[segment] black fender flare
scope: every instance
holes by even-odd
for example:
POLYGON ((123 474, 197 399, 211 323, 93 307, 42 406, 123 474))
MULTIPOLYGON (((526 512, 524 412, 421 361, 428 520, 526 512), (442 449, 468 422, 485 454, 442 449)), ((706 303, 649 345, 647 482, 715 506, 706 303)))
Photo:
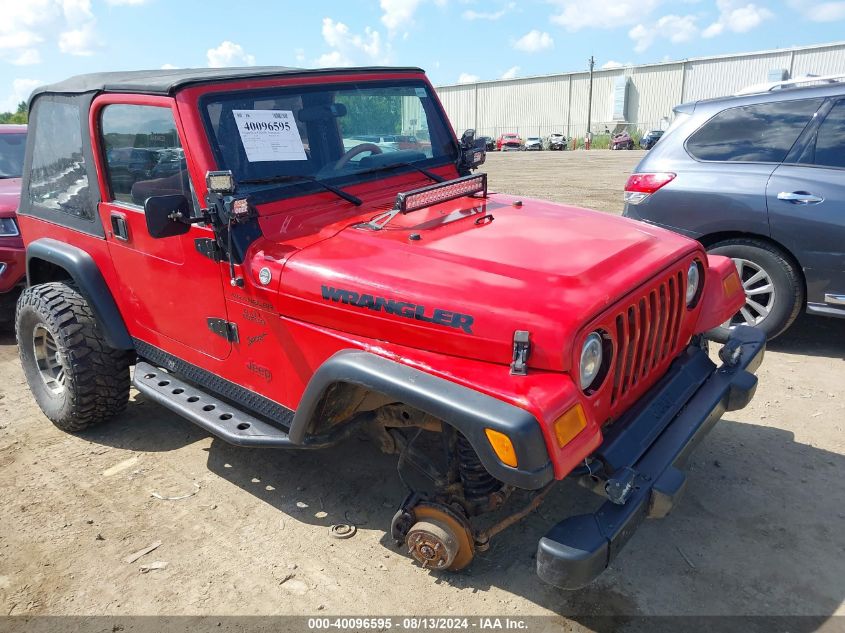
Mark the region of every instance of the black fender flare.
POLYGON ((32 260, 42 260, 61 268, 72 278, 79 290, 90 306, 104 335, 107 344, 114 349, 125 350, 133 350, 134 346, 123 319, 103 275, 89 253, 77 247, 49 238, 40 238, 30 243, 26 249, 27 284, 32 286, 33 280, 31 265, 32 260))
POLYGON ((540 424, 530 412, 483 393, 372 353, 358 350, 341 350, 328 359, 316 370, 306 387, 291 424, 289 435, 293 443, 300 444, 305 441, 309 425, 326 390, 334 384, 343 383, 358 385, 423 411, 453 426, 469 440, 487 471, 504 483, 525 489, 538 489, 553 480, 554 475, 540 424), (504 433, 512 440, 517 455, 517 467, 510 467, 499 460, 485 435, 485 427, 504 433))

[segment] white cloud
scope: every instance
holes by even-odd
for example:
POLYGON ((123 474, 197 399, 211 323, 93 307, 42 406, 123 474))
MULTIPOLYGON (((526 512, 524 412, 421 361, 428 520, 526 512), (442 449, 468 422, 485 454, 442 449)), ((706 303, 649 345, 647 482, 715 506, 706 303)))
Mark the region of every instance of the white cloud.
POLYGON ((383 42, 380 32, 369 27, 365 27, 363 34, 352 33, 346 24, 327 17, 323 19, 321 32, 325 43, 332 50, 322 55, 315 60, 315 66, 350 66, 361 61, 367 63, 389 63, 390 55, 390 45, 383 42))
POLYGON ((22 49, 16 58, 10 60, 12 64, 20 66, 32 65, 40 63, 41 61, 39 50, 34 48, 22 49))
POLYGON ((799 12, 804 17, 812 21, 819 22, 833 22, 845 19, 845 2, 839 1, 833 1, 819 2, 812 0, 788 0, 788 5, 799 12))
POLYGON ((605 70, 622 68, 625 66, 622 63, 614 60, 610 60, 602 65, 601 69, 605 70))
POLYGON ((750 3, 742 5, 734 0, 717 0, 717 6, 720 12, 719 18, 708 26, 702 33, 703 37, 708 38, 718 36, 727 30, 736 33, 745 33, 757 27, 764 21, 773 17, 773 13, 766 8, 750 3))
POLYGON ((163 70, 167 70, 180 68, 170 63, 166 63, 161 66, 162 71, 163 70))
POLYGON ((510 2, 506 5, 497 11, 476 11, 472 9, 467 9, 462 14, 463 18, 470 21, 479 20, 497 21, 516 7, 516 2, 510 2))
POLYGON ((338 51, 331 51, 322 55, 315 60, 315 66, 318 67, 330 67, 329 68, 353 66, 355 64, 351 60, 343 55, 338 51))
POLYGON ((584 28, 614 28, 634 24, 644 19, 655 10, 662 0, 549 0, 552 4, 558 7, 559 12, 552 15, 550 19, 554 23, 564 27, 569 31, 577 31, 584 28))
POLYGON ((90 0, 27 0, 23 1, 3 0, 0 8, 3 18, 0 22, 0 57, 17 65, 27 65, 39 63, 41 59, 40 47, 48 42, 57 44, 62 53, 76 55, 89 55, 93 53, 98 43, 95 29, 96 19, 92 9, 90 0))
POLYGON ((682 43, 693 39, 698 33, 698 28, 696 24, 696 16, 690 15, 683 16, 667 15, 648 25, 639 24, 629 30, 629 37, 635 41, 634 51, 641 53, 648 49, 656 39, 667 40, 673 43, 682 43))
POLYGON ((58 45, 61 52, 76 56, 89 56, 93 54, 96 43, 96 35, 94 31, 94 26, 93 22, 76 29, 72 29, 61 33, 59 39, 58 45))
POLYGON ((208 66, 214 68, 237 66, 250 66, 255 65, 255 57, 245 52, 241 45, 227 40, 222 42, 219 46, 208 50, 207 55, 208 66))
POLYGON ((15 112, 19 103, 27 100, 32 91, 37 87, 43 84, 42 81, 34 79, 23 79, 19 78, 12 81, 12 92, 4 101, 0 102, 0 111, 5 112, 15 112))
POLYGON ((480 77, 476 75, 464 72, 459 75, 458 79, 458 83, 461 84, 474 83, 479 81, 480 77))
POLYGON ((513 48, 525 52, 534 53, 554 47, 554 39, 546 32, 542 32, 535 29, 530 31, 512 43, 513 48))
POLYGON ((305 50, 302 48, 297 48, 294 53, 295 53, 295 60, 299 63, 304 63, 306 59, 305 50))
POLYGON ((116 6, 125 5, 130 5, 135 6, 144 4, 149 0, 107 0, 108 4, 116 6))
POLYGON ((0 49, 24 49, 38 44, 43 41, 41 37, 30 31, 21 31, 13 33, 4 33, 0 34, 0 49))
POLYGON ((381 22, 387 27, 389 33, 392 35, 399 31, 404 31, 413 24, 413 17, 422 0, 380 0, 380 6, 382 10, 381 22))
POLYGON ((511 79, 515 78, 520 69, 520 66, 513 66, 506 71, 499 77, 502 79, 511 79))

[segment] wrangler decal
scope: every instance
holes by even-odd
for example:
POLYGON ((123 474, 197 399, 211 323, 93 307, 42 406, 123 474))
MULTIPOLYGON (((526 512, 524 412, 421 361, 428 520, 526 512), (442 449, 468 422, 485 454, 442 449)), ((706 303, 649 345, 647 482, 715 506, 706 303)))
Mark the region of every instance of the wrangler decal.
POLYGON ((468 334, 472 334, 473 316, 443 309, 434 309, 429 311, 425 306, 348 290, 323 285, 321 288, 323 300, 346 304, 375 311, 379 311, 419 321, 434 323, 462 330, 468 334))

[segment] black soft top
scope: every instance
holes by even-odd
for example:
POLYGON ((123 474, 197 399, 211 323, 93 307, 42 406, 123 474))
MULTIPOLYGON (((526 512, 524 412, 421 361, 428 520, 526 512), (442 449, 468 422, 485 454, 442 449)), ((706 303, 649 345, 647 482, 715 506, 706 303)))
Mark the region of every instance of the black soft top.
POLYGON ((164 95, 170 95, 187 86, 199 84, 242 79, 298 75, 302 76, 394 72, 424 72, 420 69, 413 67, 366 67, 344 68, 307 69, 277 66, 252 67, 163 69, 96 73, 77 75, 56 83, 36 88, 29 100, 43 93, 78 94, 93 92, 119 92, 164 95))

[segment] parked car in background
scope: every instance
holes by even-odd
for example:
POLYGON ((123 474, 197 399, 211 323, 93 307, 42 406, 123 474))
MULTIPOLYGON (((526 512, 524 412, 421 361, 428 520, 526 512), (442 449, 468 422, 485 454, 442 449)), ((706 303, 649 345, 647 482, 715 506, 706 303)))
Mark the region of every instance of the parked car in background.
POLYGON ((627 130, 624 130, 616 134, 612 135, 610 142, 610 150, 634 150, 634 141, 627 130))
POLYGON ((398 150, 420 150, 421 145, 416 137, 411 135, 395 135, 393 138, 398 150))
POLYGON ((15 302, 25 281, 25 257, 24 246, 16 217, 16 212, 19 204, 26 138, 27 125, 0 125, 0 328, 8 327, 14 319, 15 302))
POLYGON ((567 146, 567 138, 563 134, 557 133, 551 133, 547 139, 547 148, 552 151, 564 151, 567 146))
POLYGON ((496 141, 493 137, 487 136, 482 136, 477 138, 477 142, 483 142, 487 151, 496 151, 496 141))
POLYGON ((531 136, 526 139, 523 149, 528 150, 535 151, 539 151, 543 150, 543 141, 541 137, 537 136, 531 136))
POLYGON ((523 142, 520 136, 514 133, 504 133, 497 140, 496 146, 498 151, 521 150, 522 148, 523 142))
POLYGON ((651 130, 646 134, 642 137, 639 143, 640 147, 646 150, 651 149, 660 139, 663 136, 664 132, 663 130, 651 130))
POLYGON ((845 107, 845 81, 830 81, 819 86, 819 77, 803 81, 778 82, 758 93, 689 103, 675 108, 676 118, 659 143, 641 161, 626 184, 624 214, 698 239, 711 253, 729 256, 735 261, 747 296, 746 304, 721 330, 721 338, 736 324, 754 325, 773 338, 786 330, 802 310, 819 315, 845 317, 845 107))

